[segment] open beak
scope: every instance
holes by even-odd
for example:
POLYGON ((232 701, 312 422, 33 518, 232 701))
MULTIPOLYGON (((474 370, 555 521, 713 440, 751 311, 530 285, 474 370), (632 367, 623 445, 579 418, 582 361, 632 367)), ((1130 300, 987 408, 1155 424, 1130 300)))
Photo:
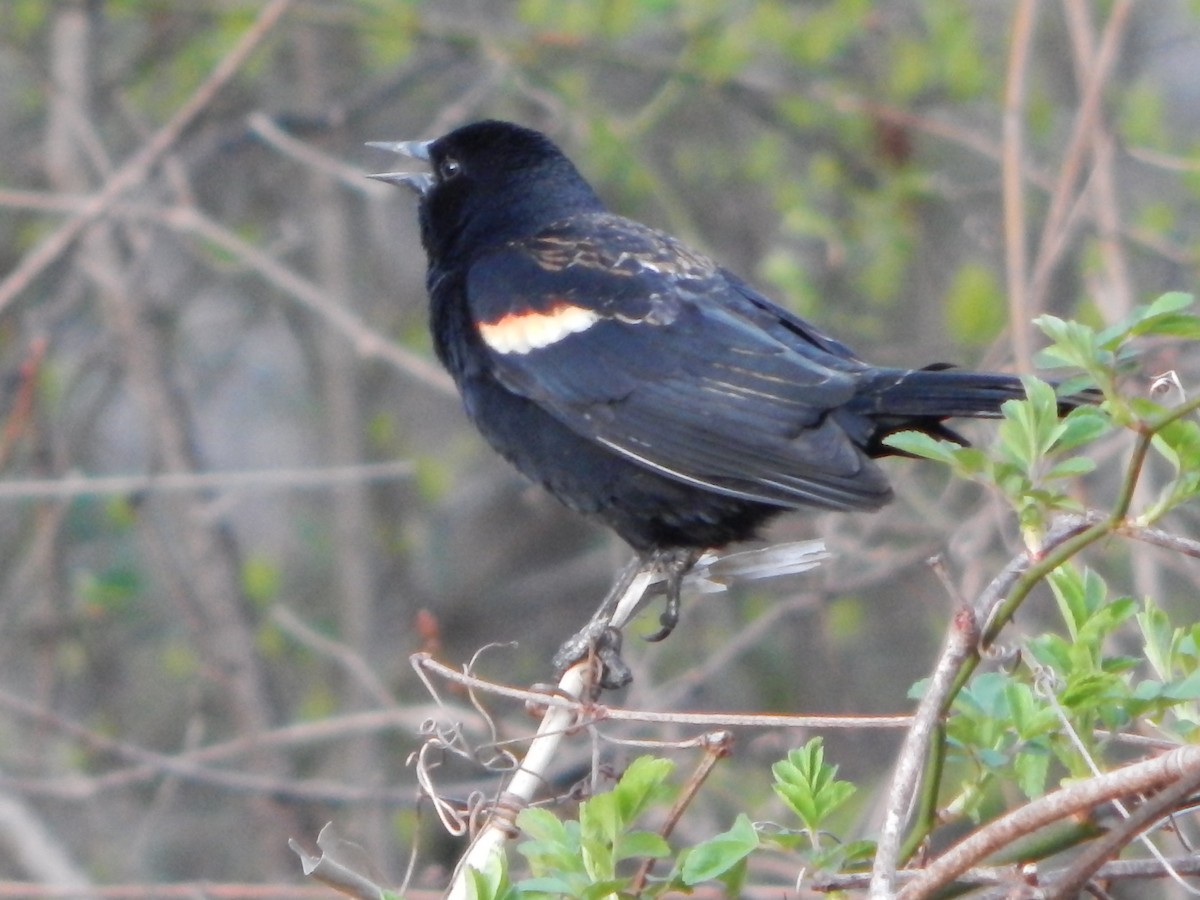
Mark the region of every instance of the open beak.
MULTIPOLYGON (((422 197, 433 187, 434 179, 430 173, 390 172, 367 175, 369 178, 407 187, 422 197)), ((396 142, 368 142, 367 146, 384 150, 409 158, 426 162, 430 161, 430 146, 433 141, 398 141, 396 142)))

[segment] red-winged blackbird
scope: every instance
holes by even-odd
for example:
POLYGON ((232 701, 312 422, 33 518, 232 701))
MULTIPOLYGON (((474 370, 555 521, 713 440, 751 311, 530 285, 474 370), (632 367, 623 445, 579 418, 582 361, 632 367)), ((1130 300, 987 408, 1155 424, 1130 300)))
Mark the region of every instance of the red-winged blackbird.
POLYGON ((893 452, 881 442, 886 435, 909 429, 958 440, 941 422, 950 416, 993 417, 1005 400, 1025 395, 1020 380, 1010 375, 963 371, 939 364, 916 370, 874 367, 797 316, 777 306, 741 279, 666 233, 608 212, 586 180, 548 137, 506 122, 485 121, 460 128, 434 141, 373 144, 429 164, 431 173, 388 173, 371 177, 413 188, 418 194, 435 351, 455 380, 470 417, 495 449, 571 508, 605 521, 646 560, 666 561, 674 583, 660 637, 675 623, 679 579, 699 550, 753 537, 767 519, 790 509, 876 510, 892 497, 886 477, 872 459, 893 452))

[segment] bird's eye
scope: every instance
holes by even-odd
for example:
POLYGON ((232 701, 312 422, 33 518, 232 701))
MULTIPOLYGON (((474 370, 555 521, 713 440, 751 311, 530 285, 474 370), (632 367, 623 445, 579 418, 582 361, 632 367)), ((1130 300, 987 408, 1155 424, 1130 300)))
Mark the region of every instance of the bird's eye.
POLYGON ((441 180, 450 180, 459 174, 461 170, 461 166, 459 162, 453 158, 447 157, 440 162, 438 166, 438 173, 441 180))

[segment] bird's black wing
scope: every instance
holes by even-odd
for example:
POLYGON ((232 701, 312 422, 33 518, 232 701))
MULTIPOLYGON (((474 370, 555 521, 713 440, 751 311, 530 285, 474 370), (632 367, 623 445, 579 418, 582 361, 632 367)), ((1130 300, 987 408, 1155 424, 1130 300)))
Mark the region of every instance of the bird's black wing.
POLYGON ((474 261, 466 280, 469 310, 497 377, 507 389, 531 399, 576 432, 662 474, 735 497, 787 507, 810 504, 839 509, 874 509, 891 497, 884 477, 830 413, 851 401, 863 366, 847 349, 775 307, 708 260, 661 233, 618 217, 598 213, 574 218, 474 261))

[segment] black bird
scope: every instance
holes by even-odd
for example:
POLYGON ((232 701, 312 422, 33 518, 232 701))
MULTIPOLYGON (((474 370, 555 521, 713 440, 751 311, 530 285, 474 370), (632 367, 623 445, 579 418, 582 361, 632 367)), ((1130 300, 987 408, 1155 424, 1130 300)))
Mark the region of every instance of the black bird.
POLYGON ((657 638, 666 637, 678 616, 678 583, 700 551, 753 537, 766 521, 782 512, 807 506, 836 510, 876 510, 893 498, 887 479, 873 459, 894 453, 882 440, 896 431, 913 430, 962 442, 942 421, 950 417, 995 417, 1005 400, 1025 396, 1018 377, 965 371, 939 364, 916 370, 873 366, 710 259, 661 231, 609 212, 569 159, 542 133, 509 123, 483 120, 431 141, 371 144, 430 164, 430 173, 388 173, 372 176, 417 191, 422 242, 427 255, 431 326, 437 355, 455 380, 470 417, 495 450, 571 508, 599 519, 668 575, 668 603, 657 638))

